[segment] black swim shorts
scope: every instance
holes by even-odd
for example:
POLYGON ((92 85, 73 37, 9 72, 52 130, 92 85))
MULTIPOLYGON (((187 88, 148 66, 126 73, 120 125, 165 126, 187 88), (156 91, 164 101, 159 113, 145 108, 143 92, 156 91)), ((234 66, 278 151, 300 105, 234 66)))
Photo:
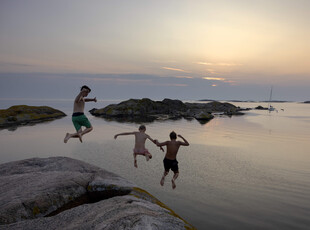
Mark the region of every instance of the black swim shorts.
POLYGON ((178 172, 178 162, 175 158, 175 160, 170 160, 166 158, 165 157, 163 161, 165 170, 167 173, 170 169, 174 172, 178 172))

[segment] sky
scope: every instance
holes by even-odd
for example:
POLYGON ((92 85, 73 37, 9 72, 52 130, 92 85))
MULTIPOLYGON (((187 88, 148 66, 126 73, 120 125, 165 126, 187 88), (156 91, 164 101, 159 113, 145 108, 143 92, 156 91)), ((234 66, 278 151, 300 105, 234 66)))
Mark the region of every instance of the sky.
POLYGON ((74 98, 82 85, 87 84, 93 89, 92 94, 103 99, 149 98, 154 99, 172 98, 185 100, 208 99, 223 100, 227 99, 242 100, 268 100, 271 86, 275 100, 290 100, 297 101, 310 100, 310 0, 153 0, 91 0, 87 1, 77 0, 0 0, 0 98, 74 98))

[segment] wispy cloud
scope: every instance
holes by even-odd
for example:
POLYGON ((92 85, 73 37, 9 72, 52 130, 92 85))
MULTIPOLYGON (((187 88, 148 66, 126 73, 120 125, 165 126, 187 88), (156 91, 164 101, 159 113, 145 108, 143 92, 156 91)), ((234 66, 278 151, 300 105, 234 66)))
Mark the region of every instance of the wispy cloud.
POLYGON ((175 71, 188 73, 189 72, 182 69, 167 67, 162 67, 162 69, 170 70, 175 71))
POLYGON ((175 78, 189 79, 192 79, 194 77, 188 76, 175 76, 175 78))
POLYGON ((210 66, 240 66, 243 64, 231 63, 218 63, 202 62, 196 62, 196 64, 210 66))
POLYGON ((153 86, 172 87, 184 87, 188 86, 187 84, 177 83, 168 83, 162 82, 164 83, 158 82, 154 79, 132 79, 128 78, 112 77, 102 77, 104 78, 96 77, 76 77, 72 76, 71 78, 78 79, 86 81, 95 81, 93 82, 100 81, 114 84, 125 85, 134 85, 153 86))
POLYGON ((209 66, 214 65, 213 63, 201 62, 197 62, 195 63, 201 65, 205 65, 209 66))
POLYGON ((205 70, 212 74, 217 74, 217 72, 213 69, 207 69, 205 70))
POLYGON ((135 83, 133 84, 142 83, 151 83, 151 80, 147 79, 133 79, 117 78, 80 78, 84 80, 95 81, 105 81, 109 82, 124 83, 135 83))
POLYGON ((224 78, 210 77, 203 77, 203 79, 208 80, 222 81, 223 81, 227 80, 224 78))

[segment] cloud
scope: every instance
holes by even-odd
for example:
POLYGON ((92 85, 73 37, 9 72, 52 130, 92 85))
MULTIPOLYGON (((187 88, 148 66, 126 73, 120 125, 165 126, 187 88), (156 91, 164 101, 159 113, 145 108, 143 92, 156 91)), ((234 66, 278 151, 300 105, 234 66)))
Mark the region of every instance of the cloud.
POLYGON ((215 65, 213 63, 199 62, 195 63, 201 65, 206 65, 210 66, 211 65, 215 65))
POLYGON ((224 78, 210 77, 203 77, 203 79, 208 80, 222 81, 223 81, 227 80, 224 78))
POLYGON ((104 81, 111 82, 122 83, 129 84, 127 83, 140 84, 138 83, 146 84, 150 84, 151 82, 151 80, 149 79, 137 79, 115 78, 95 78, 89 77, 91 78, 85 77, 81 78, 79 78, 83 80, 94 81, 104 81))
POLYGON ((175 76, 175 78, 179 78, 188 79, 193 79, 193 77, 189 76, 175 76))
POLYGON ((209 73, 213 74, 217 74, 217 72, 213 69, 206 69, 209 73))
POLYGON ((196 64, 210 66, 240 66, 243 64, 229 63, 217 63, 201 62, 196 62, 196 64))
POLYGON ((182 69, 167 67, 162 67, 162 69, 170 70, 175 71, 188 73, 188 72, 182 69))
MULTIPOLYGON (((189 85, 181 83, 158 82, 159 79, 163 79, 160 77, 152 77, 149 79, 141 79, 129 78, 132 77, 138 77, 136 76, 129 76, 123 75, 125 76, 113 77, 101 77, 103 78, 97 77, 87 77, 73 76, 69 77, 73 79, 77 79, 85 81, 95 81, 93 82, 100 81, 105 82, 113 84, 126 85, 134 85, 153 86, 157 86, 170 87, 168 86, 177 87, 185 87, 189 85)), ((65 76, 65 78, 69 78, 67 77, 65 76)))

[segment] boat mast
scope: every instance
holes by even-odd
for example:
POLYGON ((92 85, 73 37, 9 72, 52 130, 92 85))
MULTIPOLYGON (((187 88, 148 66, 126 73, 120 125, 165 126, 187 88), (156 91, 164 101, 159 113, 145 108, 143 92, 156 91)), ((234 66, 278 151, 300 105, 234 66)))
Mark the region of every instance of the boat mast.
POLYGON ((271 105, 272 94, 273 86, 271 86, 271 88, 269 100, 268 109, 270 109, 271 105))

